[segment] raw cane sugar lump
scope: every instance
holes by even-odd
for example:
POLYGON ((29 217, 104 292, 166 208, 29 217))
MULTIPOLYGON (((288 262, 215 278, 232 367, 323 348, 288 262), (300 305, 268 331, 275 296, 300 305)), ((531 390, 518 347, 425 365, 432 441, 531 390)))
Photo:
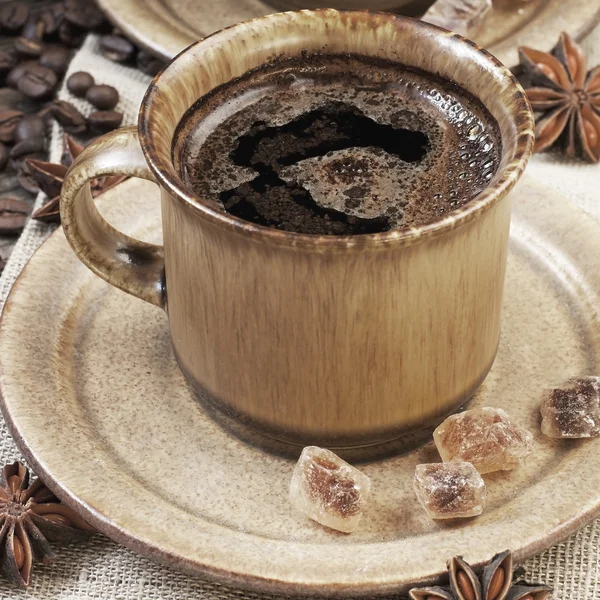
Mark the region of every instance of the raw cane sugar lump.
POLYGON ((483 511, 486 498, 486 486, 481 476, 470 462, 450 462, 448 463, 420 464, 416 466, 413 483, 414 489, 418 499, 430 518, 435 519, 448 519, 474 517, 480 515, 483 511))
POLYGON ((541 403, 542 431, 546 436, 553 438, 588 438, 600 435, 600 377, 596 376, 571 378, 558 387, 544 390, 541 403))
POLYGON ((434 432, 434 440, 443 462, 470 462, 480 474, 503 470, 510 470, 518 466, 523 459, 530 454, 533 448, 533 437, 530 432, 514 423, 506 412, 499 408, 486 407, 470 410, 448 417, 434 432))
POLYGON ((348 534, 356 529, 360 521, 370 493, 371 482, 369 478, 360 471, 346 462, 329 450, 310 445, 304 449, 295 467, 290 486, 289 497, 292 504, 296 509, 322 525, 348 534))

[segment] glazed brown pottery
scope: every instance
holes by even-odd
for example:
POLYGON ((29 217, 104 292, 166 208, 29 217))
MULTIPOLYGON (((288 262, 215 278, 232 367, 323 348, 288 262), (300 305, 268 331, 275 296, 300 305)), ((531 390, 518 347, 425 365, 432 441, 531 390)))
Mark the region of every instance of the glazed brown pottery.
POLYGON ((438 419, 464 403, 483 381, 493 363, 499 341, 501 305, 511 208, 510 192, 521 175, 531 153, 533 118, 522 89, 507 68, 473 43, 424 23, 383 13, 325 10, 270 15, 226 29, 188 48, 155 79, 142 102, 138 128, 126 128, 107 135, 86 148, 70 170, 63 187, 61 212, 65 235, 82 262, 109 283, 167 311, 173 346, 182 369, 202 397, 270 436, 297 444, 315 443, 335 447, 368 445, 388 441, 438 419), (344 237, 295 234, 258 226, 229 215, 210 202, 187 194, 170 160, 174 130, 189 107, 206 92, 278 56, 297 56, 301 51, 320 52, 326 48, 328 53, 355 53, 398 61, 448 78, 479 98, 499 123, 503 148, 501 164, 489 187, 468 204, 436 222, 421 227, 360 236, 344 237), (120 233, 102 219, 90 195, 89 180, 108 173, 134 176, 156 181, 161 189, 164 247, 141 243, 120 233))

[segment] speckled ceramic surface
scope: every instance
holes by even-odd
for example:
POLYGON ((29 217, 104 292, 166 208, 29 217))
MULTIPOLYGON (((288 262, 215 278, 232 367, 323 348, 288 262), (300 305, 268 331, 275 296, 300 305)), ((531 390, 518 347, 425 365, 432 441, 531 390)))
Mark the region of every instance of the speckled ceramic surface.
MULTIPOLYGON (((271 3, 265 0, 220 0, 216 2, 209 0, 98 0, 100 4, 114 23, 140 44, 159 56, 169 59, 193 42, 217 30, 235 23, 276 11, 285 5, 286 0, 275 0, 271 3)), ((488 49, 509 67, 518 64, 517 46, 524 44, 548 51, 562 31, 566 31, 578 39, 585 37, 600 18, 600 7, 597 0, 569 0, 567 11, 563 0, 494 0, 495 9, 486 19, 485 24, 473 37, 478 44, 488 49)), ((376 3, 349 0, 347 7, 377 9, 376 3)), ((414 15, 417 2, 413 2, 407 14, 414 15)), ((290 8, 296 7, 299 3, 295 0, 289 4, 290 8)), ((407 5, 406 0, 399 0, 397 6, 407 5)), ((432 3, 425 0, 421 3, 425 8, 432 3)), ((378 5, 386 7, 390 5, 383 0, 378 5)), ((336 0, 336 6, 344 6, 344 2, 336 0)), ((310 6, 317 6, 313 0, 310 6)))
MULTIPOLYGON (((108 536, 145 555, 179 568, 247 588, 291 594, 359 595, 394 592, 441 576, 447 557, 461 552, 470 563, 481 563, 502 549, 513 548, 517 559, 534 554, 568 535, 600 512, 600 440, 559 442, 540 435, 538 405, 541 388, 572 375, 600 373, 600 273, 598 269, 600 226, 557 195, 525 178, 516 192, 500 349, 492 371, 475 397, 474 404, 500 406, 535 434, 535 452, 525 465, 517 471, 487 475, 488 503, 482 517, 453 524, 432 523, 415 500, 411 485, 415 464, 439 460, 432 443, 400 456, 363 464, 361 468, 372 480, 372 498, 359 529, 350 536, 323 529, 290 509, 286 493, 295 462, 263 452, 237 439, 210 418, 187 385, 173 358, 164 311, 117 291, 91 273, 75 258, 60 229, 41 247, 20 276, 8 300, 0 326, 0 383, 5 415, 23 453, 51 488, 108 536)), ((116 227, 148 241, 158 242, 160 227, 158 192, 152 183, 132 179, 98 199, 99 208, 116 227)))

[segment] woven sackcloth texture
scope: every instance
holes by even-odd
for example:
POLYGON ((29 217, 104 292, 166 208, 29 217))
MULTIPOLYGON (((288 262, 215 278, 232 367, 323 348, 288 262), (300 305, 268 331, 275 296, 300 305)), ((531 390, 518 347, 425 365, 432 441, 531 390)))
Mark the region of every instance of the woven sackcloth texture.
MULTIPOLYGON (((35 565, 30 589, 26 591, 17 590, 0 579, 0 599, 70 600, 75 599, 116 600, 184 600, 188 599, 235 600, 260 600, 263 596, 226 587, 181 574, 140 557, 101 536, 96 536, 83 545, 59 548, 59 560, 50 566, 35 565)), ((600 600, 600 519, 582 531, 527 562, 528 580, 548 583, 555 588, 554 598, 558 600, 600 600)), ((565 160, 560 154, 549 154, 534 157, 528 170, 529 175, 560 191, 569 199, 600 220, 600 165, 588 165, 582 162, 565 160)), ((124 124, 134 124, 139 103, 150 79, 135 70, 118 65, 103 58, 98 52, 98 38, 90 36, 72 62, 70 72, 82 70, 91 72, 99 83, 113 84, 121 91, 121 101, 117 109, 125 112, 124 124)), ((18 242, 0 280, 0 304, 4 302, 15 279, 31 255, 51 232, 51 227, 30 220, 18 242)), ((0 461, 4 463, 22 458, 2 421, 0 425, 0 461)), ((583 44, 590 58, 590 65, 600 63, 600 26, 583 44)), ((62 133, 55 124, 52 140, 51 160, 58 161, 62 151, 62 133)), ((63 87, 60 97, 74 103, 85 113, 90 112, 90 105, 71 96, 63 87)), ((460 549, 468 556, 468 548, 460 549)))

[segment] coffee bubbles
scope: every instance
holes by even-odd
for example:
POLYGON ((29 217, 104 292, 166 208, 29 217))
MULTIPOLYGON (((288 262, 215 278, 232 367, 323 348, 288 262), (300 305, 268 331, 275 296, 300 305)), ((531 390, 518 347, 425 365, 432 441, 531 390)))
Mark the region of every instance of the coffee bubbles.
POLYGON ((278 62, 254 71, 219 88, 198 101, 183 118, 175 139, 174 159, 184 181, 194 194, 241 218, 262 225, 303 233, 344 235, 372 233, 421 225, 435 221, 471 200, 489 184, 498 168, 501 146, 497 124, 480 103, 456 86, 392 62, 353 56, 314 56, 278 62))

